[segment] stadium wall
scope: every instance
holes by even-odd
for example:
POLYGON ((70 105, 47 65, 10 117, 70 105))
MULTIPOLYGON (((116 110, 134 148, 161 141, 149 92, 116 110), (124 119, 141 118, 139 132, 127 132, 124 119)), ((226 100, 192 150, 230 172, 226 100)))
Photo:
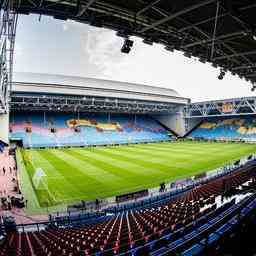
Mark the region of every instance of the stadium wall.
POLYGON ((181 111, 175 114, 163 115, 158 115, 154 116, 155 119, 173 131, 180 136, 182 136, 186 133, 185 126, 185 122, 183 116, 183 112, 181 111))
POLYGON ((9 142, 9 114, 4 114, 0 115, 0 140, 8 144, 9 142))

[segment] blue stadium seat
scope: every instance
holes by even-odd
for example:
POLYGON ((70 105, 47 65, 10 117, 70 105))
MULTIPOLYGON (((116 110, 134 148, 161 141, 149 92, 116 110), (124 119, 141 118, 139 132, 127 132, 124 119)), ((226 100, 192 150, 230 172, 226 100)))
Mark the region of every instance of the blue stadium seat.
POLYGON ((24 147, 31 147, 35 148, 46 147, 84 146, 99 145, 122 144, 152 142, 167 141, 171 139, 168 131, 148 116, 138 115, 135 122, 134 116, 126 114, 121 115, 113 114, 110 120, 108 120, 108 114, 81 114, 78 120, 86 120, 91 124, 79 126, 79 132, 75 132, 73 128, 68 126, 68 121, 76 118, 71 114, 61 114, 51 113, 44 117, 42 113, 31 113, 30 115, 19 113, 15 113, 15 115, 11 118, 13 121, 11 125, 11 138, 18 138, 22 139, 24 147), (52 128, 56 132, 50 132, 52 128), (26 129, 30 129, 29 133, 26 129), (111 123, 114 126, 110 127, 111 123))
POLYGON ((253 116, 246 116, 244 117, 218 117, 209 118, 205 120, 194 130, 193 130, 189 136, 193 138, 200 138, 208 140, 231 140, 235 141, 235 140, 239 141, 241 140, 251 142, 256 142, 256 118, 253 116))

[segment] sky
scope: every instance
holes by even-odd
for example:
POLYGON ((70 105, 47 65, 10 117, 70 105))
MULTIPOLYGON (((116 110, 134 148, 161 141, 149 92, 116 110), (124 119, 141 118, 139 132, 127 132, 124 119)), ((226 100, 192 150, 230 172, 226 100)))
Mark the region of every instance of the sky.
POLYGON ((215 69, 209 64, 204 64, 193 58, 189 59, 180 52, 177 51, 173 52, 166 51, 162 45, 156 44, 150 46, 143 43, 142 39, 133 37, 134 45, 130 53, 126 54, 120 52, 123 43, 123 39, 116 36, 116 32, 106 29, 93 27, 88 25, 70 21, 61 21, 43 15, 40 20, 38 15, 27 15, 23 16, 19 16, 16 38, 14 60, 14 72, 21 72, 44 73, 97 78, 102 79, 107 79, 170 88, 176 90, 181 96, 189 98, 194 102, 198 101, 222 99, 250 96, 254 96, 255 92, 251 92, 251 84, 237 77, 227 73, 223 80, 218 80, 219 69, 215 69))

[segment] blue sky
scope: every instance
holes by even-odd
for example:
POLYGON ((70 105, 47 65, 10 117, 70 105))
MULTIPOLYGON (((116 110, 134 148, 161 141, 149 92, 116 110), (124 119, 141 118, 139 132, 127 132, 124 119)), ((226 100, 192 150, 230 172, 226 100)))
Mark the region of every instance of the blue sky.
POLYGON ((62 21, 56 20, 50 17, 43 16, 40 21, 38 15, 30 15, 26 16, 20 16, 17 31, 14 61, 14 72, 21 72, 46 73, 100 78, 146 84, 156 86, 171 88, 179 92, 182 96, 190 98, 195 101, 236 97, 252 96, 255 94, 250 91, 251 85, 243 80, 228 74, 221 82, 217 78, 219 70, 214 68, 209 64, 203 64, 194 59, 188 59, 178 52, 171 53, 165 50, 162 45, 156 45, 150 46, 143 44, 141 39, 137 38, 133 38, 134 42, 134 46, 128 55, 120 53, 123 40, 116 36, 115 32, 69 21, 62 21))

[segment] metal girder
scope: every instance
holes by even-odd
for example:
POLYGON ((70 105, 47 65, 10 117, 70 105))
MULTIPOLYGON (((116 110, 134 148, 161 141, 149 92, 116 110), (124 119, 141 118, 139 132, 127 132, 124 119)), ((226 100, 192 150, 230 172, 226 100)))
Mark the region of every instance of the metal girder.
POLYGON ((249 78, 252 77, 256 77, 256 73, 251 73, 253 74, 244 75, 249 78))
POLYGON ((11 98, 10 106, 11 110, 17 110, 21 109, 26 110, 48 110, 65 111, 70 110, 79 109, 84 112, 93 111, 122 112, 131 113, 129 112, 140 113, 175 113, 178 111, 179 105, 161 102, 139 101, 118 99, 116 98, 108 99, 110 98, 98 98, 86 96, 87 97, 81 96, 65 96, 43 95, 19 95, 13 94, 11 98))
POLYGON ((171 15, 160 20, 155 22, 152 24, 141 30, 140 29, 140 33, 143 33, 147 31, 160 25, 169 21, 182 15, 186 13, 194 10, 199 8, 217 1, 218 0, 205 0, 196 4, 183 9, 175 13, 171 14, 171 15))
MULTIPOLYGON (((95 3, 95 5, 88 7, 88 10, 94 11, 105 15, 110 15, 115 18, 122 19, 127 21, 131 24, 136 21, 136 25, 143 26, 148 26, 150 25, 149 21, 146 17, 140 16, 138 16, 136 17, 135 13, 132 12, 127 10, 121 9, 116 6, 98 1, 98 2, 95 3)), ((162 33, 166 33, 166 30, 164 30, 160 28, 156 28, 155 30, 162 33)), ((168 30, 168 32, 171 32, 171 30, 168 30)), ((135 34, 138 35, 138 33, 135 34)))
MULTIPOLYGON (((181 47, 187 49, 188 48, 193 47, 197 45, 202 45, 216 41, 222 40, 226 38, 226 37, 230 38, 231 36, 235 36, 239 34, 239 35, 245 33, 245 31, 239 31, 241 32, 237 32, 223 35, 218 37, 214 39, 209 36, 206 37, 209 39, 202 40, 194 43, 188 44, 184 46, 181 47)), ((227 49, 236 54, 236 51, 230 46, 226 43, 222 41, 223 46, 227 49)), ((242 57, 249 63, 251 63, 251 61, 244 56, 242 57)), ((201 29, 200 29, 196 27, 193 29, 195 29, 200 32, 201 29)), ((230 59, 231 59, 228 55, 224 53, 224 57, 225 56, 230 59)), ((234 59, 232 59, 233 61, 233 62, 240 63, 234 59)))
POLYGON ((12 10, 13 1, 9 0, 4 0, 2 9, 0 11, 0 102, 0 113, 8 113, 8 107, 9 95, 12 85, 13 61, 13 56, 15 40, 16 31, 18 15, 12 10))
POLYGON ((238 57, 243 56, 252 55, 256 54, 256 50, 252 50, 254 51, 249 51, 245 52, 235 53, 230 55, 224 56, 220 56, 213 59, 214 61, 217 60, 222 60, 228 58, 238 57))
POLYGON ((163 0, 156 0, 146 6, 142 9, 136 13, 136 16, 139 16, 140 15, 144 12, 150 9, 155 5, 161 1, 163 0))
POLYGON ((243 20, 240 16, 240 15, 239 11, 234 10, 232 5, 232 1, 229 0, 228 2, 229 2, 227 9, 228 8, 227 12, 228 11, 230 16, 243 27, 248 30, 249 30, 253 31, 254 29, 252 25, 250 24, 249 24, 243 20))
POLYGON ((244 65, 238 66, 231 68, 231 70, 237 70, 246 69, 255 68, 256 66, 256 64, 252 64, 248 65, 244 65))
MULTIPOLYGON (((209 35, 200 28, 193 25, 193 28, 200 33, 206 37, 208 39, 203 40, 203 41, 207 40, 206 41, 210 40, 208 41, 212 40, 210 36, 211 35, 209 35)), ((233 49, 233 48, 228 45, 227 44, 223 42, 223 46, 227 49, 234 53, 236 53, 233 49)), ((235 59, 232 59, 232 61, 238 64, 240 63, 235 59)), ((221 53, 226 56, 228 55, 224 53, 226 52, 221 53)), ((187 20, 186 22, 188 23, 187 20)), ((184 47, 183 45, 182 48, 184 47)))
POLYGON ((91 5, 96 1, 98 0, 89 0, 85 6, 81 9, 77 15, 77 17, 78 17, 82 16, 91 5))
MULTIPOLYGON (((154 6, 150 6, 150 8, 151 8, 159 13, 164 17, 168 17, 171 15, 161 10, 154 6)), ((211 37, 205 32, 201 29, 193 25, 192 25, 195 30, 196 30, 203 35, 204 35, 209 41, 211 37)), ((224 43, 223 42, 224 47, 228 49, 232 52, 235 53, 235 51, 229 46, 224 43)), ((183 22, 188 24, 189 22, 186 20, 182 18, 178 17, 177 19, 183 22)), ((233 58, 233 62, 238 63, 240 63, 234 59, 233 58)), ((222 53, 225 55, 227 55, 224 52, 222 53)), ((183 48, 183 47, 184 46, 180 47, 183 48)))
POLYGON ((182 48, 186 49, 187 48, 193 47, 199 45, 207 44, 213 42, 213 41, 217 41, 221 40, 235 36, 239 35, 244 34, 247 32, 243 30, 244 31, 240 31, 232 33, 220 35, 214 38, 211 38, 206 40, 202 40, 192 43, 182 46, 182 48))
MULTIPOLYGON (((193 25, 198 26, 214 20, 215 18, 215 16, 208 18, 191 25, 190 25, 179 30, 179 32, 183 32, 192 28, 193 28, 193 25)), ((240 11, 248 10, 249 9, 254 8, 256 7, 256 3, 252 4, 251 4, 238 9, 240 11)), ((230 14, 230 12, 226 11, 228 12, 222 13, 223 14, 219 15, 219 19, 220 18, 224 17, 230 14)))
MULTIPOLYGON (((207 43, 212 43, 211 56, 211 61, 213 58, 215 41, 217 41, 221 40, 222 45, 227 49, 229 50, 234 54, 235 54, 237 53, 234 49, 222 40, 226 38, 226 37, 230 38, 231 37, 240 35, 246 33, 246 31, 242 31, 226 34, 219 36, 216 39, 215 33, 216 35, 216 23, 220 16, 219 15, 219 2, 217 2, 217 5, 216 14, 214 18, 215 20, 215 24, 214 35, 211 39, 209 35, 208 38, 207 36, 208 40, 202 40, 194 43, 188 44, 182 47, 186 49, 186 48, 193 47, 197 45, 201 45, 207 43)), ((251 61, 247 58, 244 56, 242 56, 245 61, 249 63, 251 63, 251 61)), ((191 26, 196 30, 200 32, 200 29, 196 26, 191 26)), ((234 59, 232 59, 229 56, 228 59, 230 59, 234 62, 239 63, 239 62, 234 59)), ((225 55, 227 57, 228 55, 224 53, 224 57, 225 55)))
MULTIPOLYGON (((245 36, 248 32, 252 32, 253 30, 252 26, 247 24, 247 23, 243 21, 240 17, 237 17, 234 13, 229 10, 228 12, 218 17, 222 17, 227 15, 228 14, 235 20, 243 26, 247 31, 243 31, 241 34, 245 33, 245 36)), ((235 54, 237 54, 237 52, 232 48, 229 45, 225 44, 222 42, 224 46, 230 50, 235 54)), ((255 7, 256 5, 254 4, 255 5, 250 5, 243 8, 239 8, 242 10, 246 10, 244 9, 255 7)), ((241 55, 248 63, 252 63, 245 55, 241 55)), ((212 42, 213 45, 217 38, 213 38, 211 42, 212 42)), ((203 41, 199 42, 198 41, 199 45, 205 43, 209 43, 207 42, 201 42, 203 41)), ((189 47, 194 46, 196 45, 192 43, 192 44, 189 45, 189 47)), ((229 58, 235 57, 233 56, 226 56, 228 55, 224 56, 229 58)), ((226 38, 224 38, 218 38, 217 40, 222 40, 226 38)), ((236 36, 240 34, 232 33, 235 34, 231 36, 236 36)), ((216 17, 214 17, 210 20, 214 19, 216 19, 216 17)), ((209 22, 210 19, 208 19, 209 22)), ((238 31, 237 33, 239 33, 238 31)), ((230 33, 229 35, 231 35, 230 33)), ((225 36, 224 34, 223 36, 225 36)))
MULTIPOLYGON (((196 30, 203 35, 210 41, 211 39, 210 35, 209 35, 200 28, 193 25, 192 25, 195 30, 196 30)), ((162 11, 163 10, 159 10, 157 7, 153 6, 150 6, 150 8, 154 9, 156 11, 161 14, 161 15, 165 17, 169 17, 171 15, 167 13, 162 11)), ((229 46, 224 43, 223 42, 224 47, 228 49, 232 52, 235 53, 235 51, 229 46)), ((183 18, 178 17, 178 19, 182 21, 182 22, 189 23, 188 21, 183 19, 183 18)), ((233 62, 238 63, 240 63, 234 59, 233 58, 233 62)), ((227 55, 224 52, 222 53, 225 55, 227 55)), ((181 47, 184 48, 184 46, 181 47)))
MULTIPOLYGON (((226 37, 226 36, 228 37, 240 35, 244 33, 245 33, 245 30, 241 31, 230 34, 227 36, 227 35, 223 35, 219 37, 214 39, 209 36, 211 35, 209 35, 203 31, 199 27, 192 25, 193 28, 203 35, 206 36, 207 40, 202 40, 198 42, 202 42, 206 43, 209 42, 214 42, 218 40, 225 39, 226 37)), ((171 16, 167 14, 159 11, 158 8, 154 7, 154 5, 153 5, 149 7, 157 11, 163 15, 165 19, 166 18, 168 18, 171 16)), ((230 51, 235 54, 236 54, 236 52, 232 47, 227 44, 223 42, 222 41, 223 46, 230 51)), ((195 46, 199 44, 200 43, 196 42, 188 45, 182 46, 180 47, 185 49, 189 47, 195 46)), ((247 63, 251 63, 251 61, 244 56, 243 57, 247 63)), ((178 19, 180 19, 184 22, 188 23, 187 21, 182 19, 178 17, 178 19)), ((239 63, 237 60, 233 59, 232 60, 233 62, 238 63, 239 63)), ((227 55, 228 54, 223 53, 226 57, 227 55)), ((219 18, 219 15, 218 16, 219 18)), ((216 16, 215 17, 216 19, 216 16)))
MULTIPOLYGON (((23 13, 35 13, 53 16, 57 18, 71 19, 76 21, 93 25, 94 17, 103 27, 119 31, 123 31, 132 36, 137 36, 145 39, 149 38, 153 41, 178 50, 184 50, 189 52, 195 50, 196 55, 211 61, 217 60, 218 65, 230 69, 235 66, 252 65, 253 59, 247 58, 247 54, 237 52, 234 46, 226 40, 233 36, 241 36, 240 31, 233 33, 239 29, 247 32, 251 32, 251 27, 247 25, 237 13, 230 8, 230 12, 225 12, 229 6, 222 5, 222 1, 216 0, 205 0, 191 1, 190 6, 188 1, 173 1, 172 5, 178 7, 170 14, 167 8, 161 7, 168 3, 167 0, 139 0, 139 6, 136 1, 100 0, 77 0, 73 1, 67 0, 30 0, 26 1, 20 0, 7 0, 15 2, 14 9, 23 13), (227 34, 218 36, 218 28, 215 33, 216 39, 213 35, 213 23, 210 23, 203 27, 199 27, 202 21, 196 22, 200 19, 204 19, 213 13, 215 8, 215 3, 220 3, 220 11, 213 18, 227 16, 227 23, 223 24, 223 29, 227 34), (189 16, 194 24, 189 24, 185 14, 193 11, 193 15, 189 16), (195 29, 195 32, 183 30, 182 27, 195 29), (201 15, 202 12, 209 7, 209 11, 201 15), (165 3, 159 7, 160 1, 165 3), (213 45, 218 41, 218 46, 213 45), (211 50, 209 43, 212 43, 211 50), (153 10, 149 13, 147 10, 153 10), (33 6, 36 2, 37 6, 33 6), (174 22, 167 23, 172 20, 174 22), (213 58, 209 58, 210 54, 213 58)), ((256 6, 256 4, 251 4, 238 9, 238 14, 242 11, 256 6)), ((241 38, 241 39, 236 38, 236 42, 243 46, 243 42, 250 41, 250 38, 241 38)), ((253 45, 248 43, 248 48, 244 47, 244 51, 254 50, 253 45)), ((252 14, 248 12, 248 20, 252 18, 252 14)), ((95 22, 96 26, 99 23, 95 22)))
POLYGON ((216 12, 214 25, 214 29, 212 39, 211 51, 211 55, 210 59, 212 59, 214 55, 215 49, 215 41, 217 30, 218 18, 220 7, 220 3, 221 2, 217 1, 216 8, 216 12))
POLYGON ((228 99, 227 100, 209 101, 203 102, 193 103, 184 107, 184 114, 185 118, 211 117, 216 116, 230 116, 256 114, 256 97, 244 97, 246 98, 228 99))

